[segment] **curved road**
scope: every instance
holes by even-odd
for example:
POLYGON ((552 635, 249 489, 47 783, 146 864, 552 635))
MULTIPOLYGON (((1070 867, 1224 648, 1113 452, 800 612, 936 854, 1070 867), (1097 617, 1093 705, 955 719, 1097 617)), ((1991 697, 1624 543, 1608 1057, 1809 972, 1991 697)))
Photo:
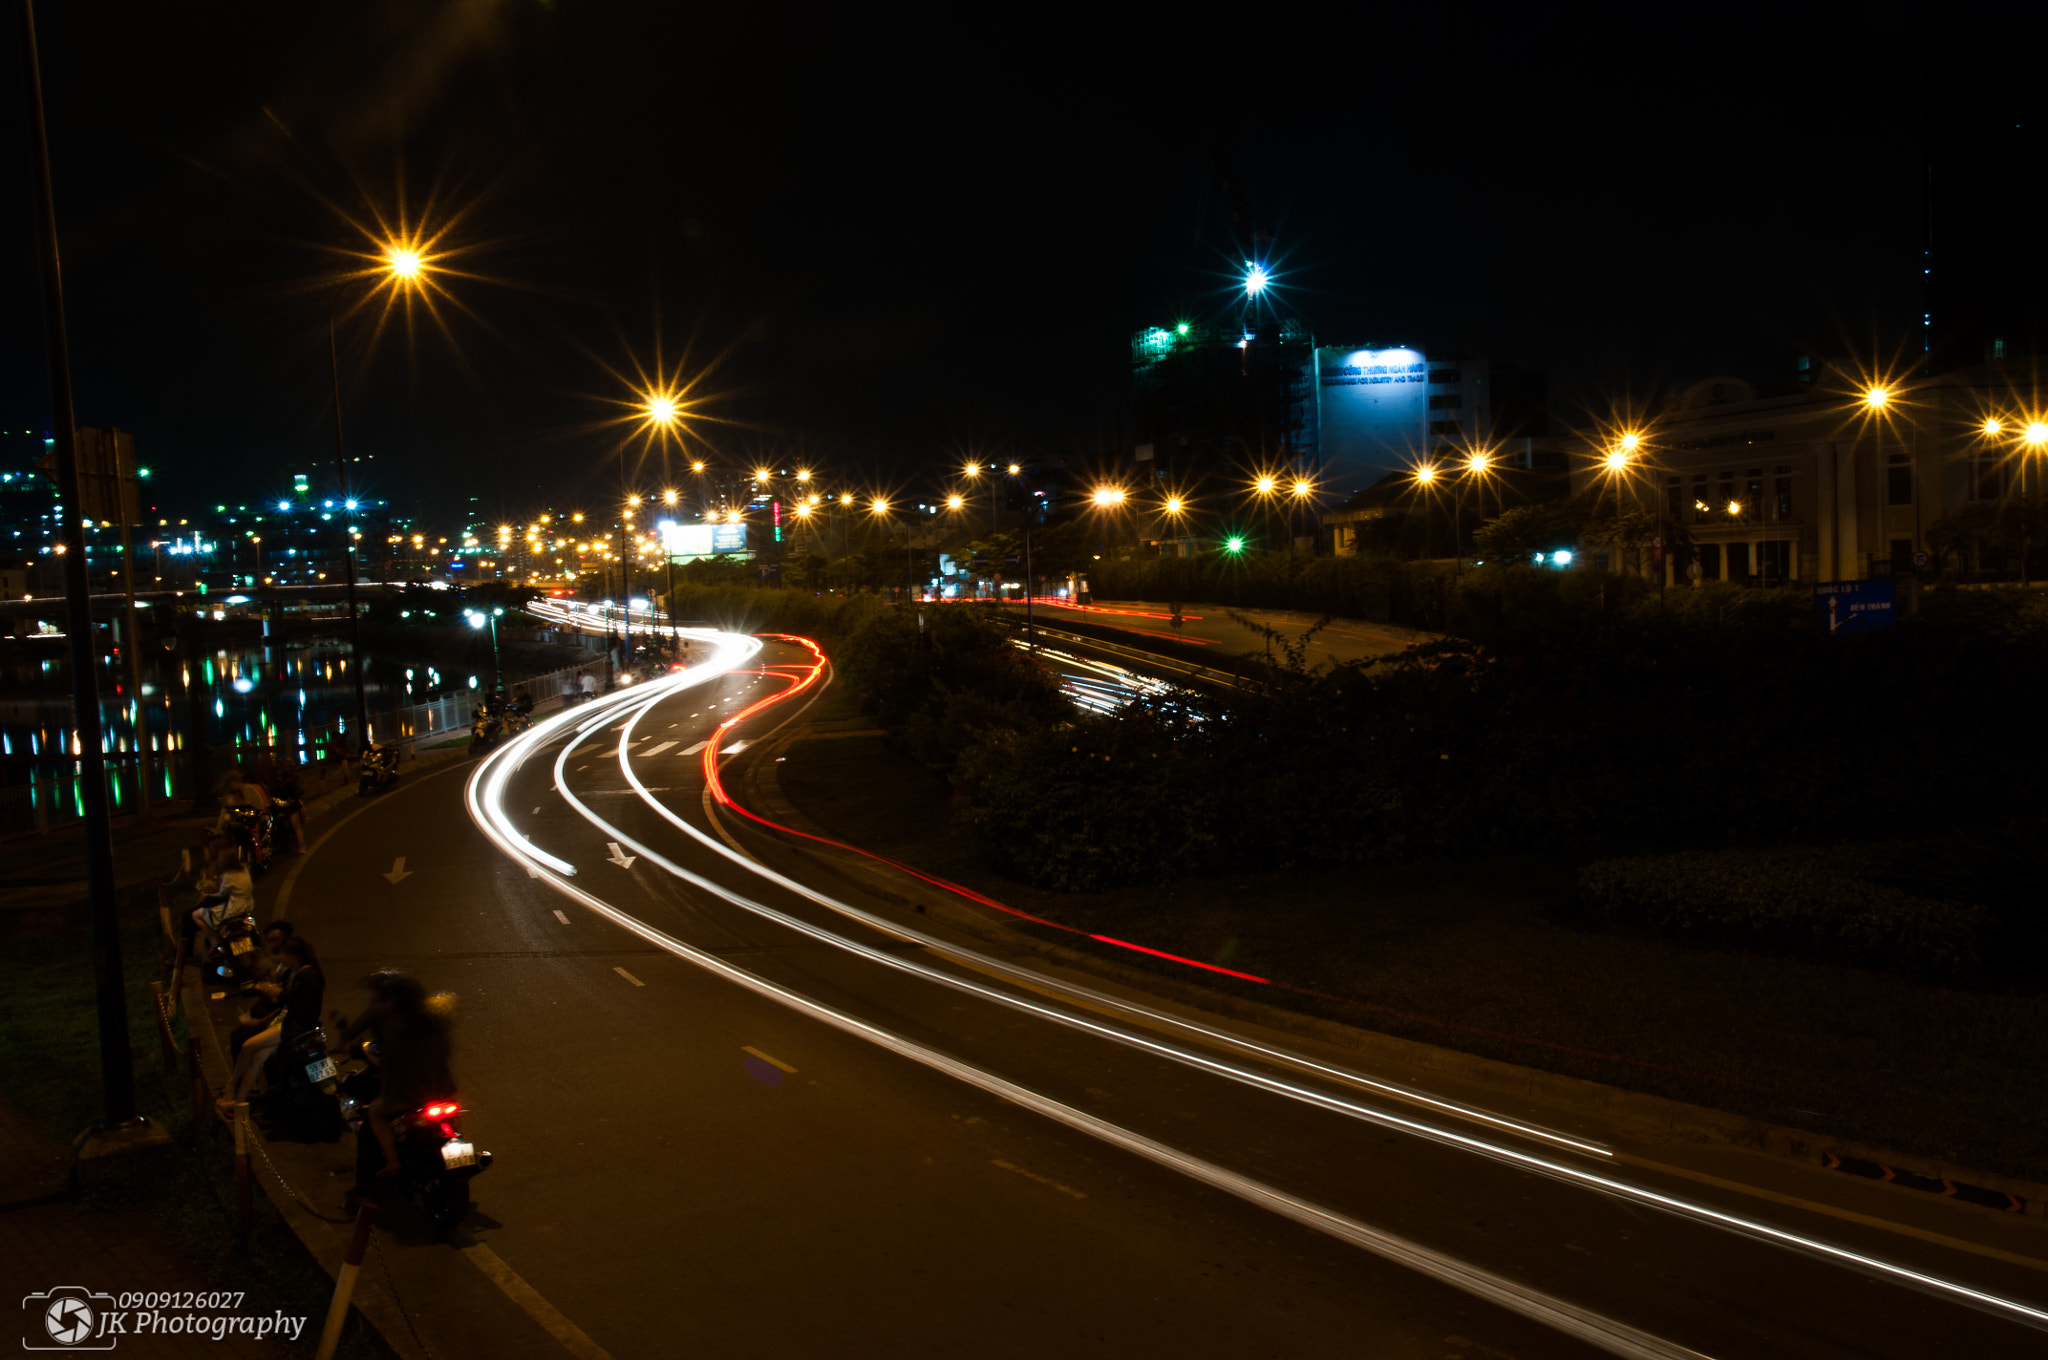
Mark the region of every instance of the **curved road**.
POLYGON ((393 963, 461 996, 457 1062, 470 1134, 499 1160, 479 1181, 474 1233, 524 1285, 480 1298, 472 1264, 402 1220, 392 1251, 422 1338, 436 1354, 992 1355, 1724 1356, 1842 1357, 2041 1354, 2042 1272, 1630 1165, 1595 1139, 1518 1123, 1509 1113, 1420 1103, 1250 1032, 1232 1033, 1079 979, 1031 979, 983 946, 831 874, 706 796, 707 741, 726 780, 764 759, 826 677, 797 642, 704 634, 697 668, 553 717, 494 756, 413 775, 335 826, 294 874, 277 909, 320 945, 340 1005, 351 977, 393 963))

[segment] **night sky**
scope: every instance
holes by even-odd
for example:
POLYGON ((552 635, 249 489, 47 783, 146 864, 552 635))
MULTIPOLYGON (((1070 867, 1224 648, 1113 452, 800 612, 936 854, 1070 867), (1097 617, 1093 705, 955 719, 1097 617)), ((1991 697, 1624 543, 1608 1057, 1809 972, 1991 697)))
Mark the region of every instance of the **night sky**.
MULTIPOLYGON (((1099 458, 1122 420, 1127 333, 1178 314, 1223 314, 1238 262, 1256 249, 1324 343, 1407 342, 1546 370, 1557 417, 1713 372, 1778 377, 1802 344, 1826 351, 1903 343, 1919 317, 1929 93, 1956 85, 1929 56, 1982 42, 1990 102, 2021 43, 1998 35, 2020 6, 1944 18, 1944 47, 1913 7, 1440 6, 1036 11, 984 6, 881 19, 856 7, 597 3, 593 0, 150 5, 44 1, 40 11, 80 422, 130 428, 165 497, 256 499, 331 450, 324 321, 363 224, 401 210, 448 231, 445 319, 377 330, 373 311, 347 318, 341 348, 351 448, 378 456, 366 491, 439 512, 474 494, 490 514, 596 496, 634 366, 677 365, 708 399, 701 435, 724 457, 801 456, 860 480, 899 479, 973 448, 995 456, 1099 458)), ((5 342, 0 425, 49 423, 18 62, 11 56, 0 170, 16 188, 0 239, 5 342)))

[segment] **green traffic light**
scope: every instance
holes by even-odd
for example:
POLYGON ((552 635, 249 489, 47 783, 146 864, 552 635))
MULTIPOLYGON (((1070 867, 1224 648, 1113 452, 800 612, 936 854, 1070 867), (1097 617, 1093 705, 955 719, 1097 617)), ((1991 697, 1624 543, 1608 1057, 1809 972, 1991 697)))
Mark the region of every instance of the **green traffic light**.
POLYGON ((1245 540, 1241 537, 1231 537, 1225 541, 1224 547, 1226 552, 1237 554, 1243 552, 1245 545, 1245 540))

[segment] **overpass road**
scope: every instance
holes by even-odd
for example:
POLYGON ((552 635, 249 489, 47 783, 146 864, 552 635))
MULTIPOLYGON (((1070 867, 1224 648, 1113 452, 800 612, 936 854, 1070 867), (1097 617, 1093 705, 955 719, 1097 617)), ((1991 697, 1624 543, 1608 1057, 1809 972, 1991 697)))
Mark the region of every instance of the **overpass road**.
POLYGON ((277 908, 322 950, 333 1004, 349 1005, 352 978, 394 964, 460 996, 456 1063, 471 1136, 496 1154, 468 1231, 520 1286, 478 1303, 476 1258, 420 1231, 397 1231, 390 1254, 423 1341, 437 1355, 601 1355, 1208 1355, 1877 1357, 2020 1356, 2048 1351, 2048 1275, 2018 1252, 1979 1254, 1630 1165, 1593 1135, 1399 1090, 1263 1036, 1022 965, 838 875, 719 802, 718 789, 775 754, 830 672, 799 640, 702 634, 694 668, 553 716, 489 757, 422 772, 335 825, 284 883, 277 908))

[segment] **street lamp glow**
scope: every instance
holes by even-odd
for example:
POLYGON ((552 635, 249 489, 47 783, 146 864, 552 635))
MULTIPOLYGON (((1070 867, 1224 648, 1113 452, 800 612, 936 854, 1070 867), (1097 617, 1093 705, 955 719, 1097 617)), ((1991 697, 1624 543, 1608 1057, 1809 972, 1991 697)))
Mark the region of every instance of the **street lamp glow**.
POLYGON ((1226 552, 1233 554, 1240 554, 1246 546, 1246 540, 1240 536, 1233 536, 1226 539, 1223 546, 1226 552))
POLYGON ((947 504, 949 509, 957 511, 963 508, 965 504, 965 498, 957 494, 947 497, 947 504))
POLYGON ((872 501, 871 512, 878 515, 887 513, 890 504, 885 498, 877 497, 872 501))
POLYGON ((735 508, 728 512, 728 521, 734 523, 738 523, 742 521, 742 510, 735 508))
POLYGON ((425 260, 417 249, 400 245, 390 245, 384 252, 385 267, 398 281, 409 282, 418 279, 425 269, 425 260))
POLYGON ((1633 454, 1639 449, 1641 442, 1641 437, 1639 433, 1634 431, 1624 431, 1617 441, 1619 449, 1624 453, 1633 454))
POLYGON ((1630 458, 1628 453, 1618 449, 1609 453, 1603 460, 1603 465, 1610 474, 1620 474, 1626 471, 1630 463, 1630 458))
POLYGON ((971 479, 979 476, 982 470, 979 464, 975 463, 967 463, 962 466, 963 475, 971 479))
POLYGON ((1425 464, 1416 468, 1413 475, 1416 482, 1421 485, 1427 486, 1433 483, 1438 474, 1438 468, 1433 464, 1425 464))
POLYGON ((1305 499, 1313 493, 1314 489, 1313 483, 1306 479, 1297 479, 1293 484, 1291 489, 1292 493, 1296 498, 1305 499))
POLYGON ((1262 266, 1248 263, 1248 271, 1245 278, 1245 288, 1248 295, 1257 296, 1263 292, 1269 281, 1268 271, 1262 266))
POLYGON ((1261 496, 1273 495, 1277 488, 1277 479, 1269 475, 1262 475, 1255 480, 1254 489, 1261 496))
POLYGON ((1177 516, 1185 510, 1185 501, 1180 496, 1169 496, 1164 502, 1162 507, 1165 513, 1170 516, 1177 516))
POLYGON ((706 465, 702 460, 692 462, 691 469, 693 473, 700 474, 705 471, 706 465))
POLYGON ((1021 465, 1014 463, 1008 465, 1007 471, 1009 475, 1014 476, 1018 475, 1021 471, 1021 465))
POLYGON ((1892 394, 1888 387, 1879 385, 1869 388, 1864 394, 1862 400, 1864 405, 1870 410, 1881 410, 1889 404, 1892 394))
POLYGON ((670 505, 674 505, 678 503, 679 497, 679 493, 672 489, 664 491, 663 497, 664 503, 670 505))
POLYGON ((2004 430, 2003 422, 1996 417, 1989 417, 1983 423, 1981 431, 1985 436, 1996 436, 2004 430))
POLYGON ((755 480, 758 482, 769 482, 772 478, 772 474, 771 470, 764 467, 755 469, 755 480))
POLYGON ((2031 447, 2038 448, 2048 445, 2048 422, 2032 421, 2026 425, 2022 438, 2024 443, 2031 447))
POLYGON ((801 483, 808 483, 811 477, 811 471, 807 468, 802 468, 797 471, 794 478, 801 483))
POLYGON ((645 399, 642 407, 651 423, 665 427, 674 427, 680 415, 680 404, 673 395, 666 393, 649 393, 645 399))
POLYGON ((1093 502, 1098 506, 1107 507, 1122 503, 1125 498, 1125 493, 1122 488, 1105 486, 1096 489, 1092 495, 1093 502))
POLYGON ((850 506, 854 502, 855 498, 852 493, 842 493, 839 499, 842 505, 850 506))
POLYGON ((1483 475, 1490 469, 1492 461, 1489 455, 1482 453, 1475 453, 1470 456, 1467 461, 1468 470, 1473 473, 1483 475))

